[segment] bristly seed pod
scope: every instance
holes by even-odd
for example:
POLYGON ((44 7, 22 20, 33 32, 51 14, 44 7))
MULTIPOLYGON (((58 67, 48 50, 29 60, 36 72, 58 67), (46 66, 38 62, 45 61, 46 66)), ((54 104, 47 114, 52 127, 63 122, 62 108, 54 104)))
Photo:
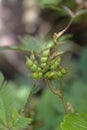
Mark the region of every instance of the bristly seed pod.
POLYGON ((53 78, 55 76, 55 72, 53 71, 49 73, 48 78, 53 78))
POLYGON ((50 70, 53 70, 57 68, 60 64, 61 62, 61 58, 59 56, 58 59, 54 60, 53 61, 53 62, 50 68, 52 69, 50 70))
POLYGON ((42 74, 43 76, 42 72, 36 72, 32 74, 32 76, 34 79, 38 79, 42 78, 42 74))
POLYGON ((33 64, 32 60, 30 60, 27 56, 26 59, 26 66, 30 69, 33 64))
POLYGON ((37 71, 40 72, 42 71, 40 67, 38 67, 37 71))
POLYGON ((56 74, 58 78, 62 78, 63 75, 62 75, 61 71, 58 71, 56 74))
POLYGON ((48 77, 50 73, 50 71, 49 71, 45 73, 44 77, 47 78, 48 78, 48 77))
POLYGON ((46 73, 44 77, 50 79, 54 77, 55 76, 55 72, 53 71, 50 71, 46 72, 46 73))
POLYGON ((68 71, 64 68, 63 68, 60 70, 62 74, 66 74, 67 72, 68 71))
POLYGON ((34 63, 31 67, 30 66, 31 70, 36 72, 37 70, 38 72, 38 66, 35 64, 34 63))
POLYGON ((42 57, 41 59, 41 63, 47 63, 48 57, 42 57))
POLYGON ((43 57, 48 57, 50 54, 50 49, 47 49, 43 51, 42 54, 43 57))
POLYGON ((32 55, 31 53, 30 58, 33 62, 37 60, 36 59, 34 53, 32 51, 32 55))
POLYGON ((46 67, 47 64, 45 63, 41 63, 40 66, 42 68, 46 67))

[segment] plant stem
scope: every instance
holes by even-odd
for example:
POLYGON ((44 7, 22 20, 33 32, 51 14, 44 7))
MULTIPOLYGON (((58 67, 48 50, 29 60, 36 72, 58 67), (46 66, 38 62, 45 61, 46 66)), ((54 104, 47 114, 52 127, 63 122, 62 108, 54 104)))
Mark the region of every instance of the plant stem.
POLYGON ((60 98, 62 102, 64 107, 65 113, 67 113, 67 104, 64 97, 62 86, 62 78, 60 81, 60 90, 56 89, 57 90, 52 89, 51 85, 50 84, 49 80, 46 80, 47 85, 51 92, 56 95, 60 98))
POLYGON ((51 92, 56 95, 60 97, 61 95, 60 91, 58 90, 51 89, 53 88, 51 86, 49 80, 46 80, 47 85, 51 92))
POLYGON ((64 105, 65 113, 67 113, 67 104, 65 100, 63 90, 62 79, 60 79, 60 85, 61 97, 60 97, 63 104, 64 105))

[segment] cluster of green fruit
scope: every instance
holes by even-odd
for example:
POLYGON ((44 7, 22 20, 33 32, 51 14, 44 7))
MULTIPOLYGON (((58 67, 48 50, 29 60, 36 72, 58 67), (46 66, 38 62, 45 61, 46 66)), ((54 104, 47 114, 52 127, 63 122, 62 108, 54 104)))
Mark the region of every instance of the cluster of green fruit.
POLYGON ((67 72, 68 71, 64 68, 63 68, 60 66, 61 62, 61 58, 60 56, 52 58, 50 58, 51 56, 50 49, 45 49, 45 50, 41 52, 41 56, 39 60, 37 60, 33 52, 30 57, 31 58, 26 57, 26 65, 32 72, 32 77, 35 79, 42 79, 40 78, 45 79, 51 79, 49 80, 54 79, 58 79, 63 77, 63 74, 64 76, 67 72))

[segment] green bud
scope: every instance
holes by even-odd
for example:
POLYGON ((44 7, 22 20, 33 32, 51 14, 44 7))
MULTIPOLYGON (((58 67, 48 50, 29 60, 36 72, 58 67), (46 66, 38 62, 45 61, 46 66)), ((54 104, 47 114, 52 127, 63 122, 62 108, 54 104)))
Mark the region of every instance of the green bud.
POLYGON ((63 76, 61 72, 62 71, 59 71, 55 74, 59 77, 57 78, 61 78, 63 76))
POLYGON ((48 78, 48 77, 50 73, 50 71, 49 71, 45 73, 44 77, 47 78, 48 78))
POLYGON ((30 57, 31 60, 33 61, 37 60, 36 59, 34 54, 33 51, 30 57))
POLYGON ((68 71, 64 68, 63 68, 60 70, 62 74, 66 74, 67 72, 68 71))
POLYGON ((40 73, 41 69, 39 66, 37 71, 39 71, 40 73))
POLYGON ((53 71, 48 71, 45 75, 46 78, 53 78, 55 76, 55 72, 53 71))
POLYGON ((50 49, 47 49, 43 51, 42 54, 43 57, 48 57, 50 54, 50 49))
POLYGON ((51 65, 50 69, 53 70, 57 68, 57 65, 53 64, 54 65, 51 65))
POLYGON ((54 73, 53 71, 49 73, 48 78, 53 78, 55 75, 55 71, 54 73))
POLYGON ((41 63, 46 63, 48 59, 48 57, 42 57, 41 59, 41 63))
POLYGON ((60 57, 56 60, 54 60, 52 61, 50 69, 54 70, 55 69, 59 66, 61 62, 61 58, 60 57))
POLYGON ((46 66, 47 64, 46 63, 42 63, 40 64, 41 68, 47 67, 46 66))
POLYGON ((31 67, 32 72, 33 71, 37 71, 38 70, 38 66, 35 64, 34 63, 31 67))
POLYGON ((38 72, 34 73, 33 72, 32 76, 34 79, 38 79, 42 78, 43 74, 40 72, 36 73, 38 72))
POLYGON ((26 65, 28 68, 32 68, 31 67, 33 64, 32 60, 30 60, 27 56, 26 59, 26 65))

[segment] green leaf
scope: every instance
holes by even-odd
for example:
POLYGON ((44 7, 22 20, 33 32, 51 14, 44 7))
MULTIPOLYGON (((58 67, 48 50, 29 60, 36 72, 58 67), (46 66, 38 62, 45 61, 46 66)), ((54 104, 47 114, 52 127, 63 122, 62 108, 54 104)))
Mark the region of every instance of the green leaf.
POLYGON ((7 123, 7 122, 5 110, 3 101, 1 97, 0 98, 0 119, 3 123, 5 126, 7 123))
POLYGON ((12 117, 14 123, 17 119, 18 119, 19 115, 18 111, 15 109, 13 112, 12 117))
POLYGON ((0 49, 0 51, 7 50, 19 51, 18 52, 30 53, 30 49, 26 48, 28 47, 20 46, 21 47, 13 46, 1 46, 0 49))
POLYGON ((62 36, 57 40, 60 42, 67 40, 68 40, 73 37, 72 36, 71 34, 67 34, 62 36))
POLYGON ((41 5, 42 6, 46 6, 46 4, 57 4, 61 2, 61 0, 39 0, 39 1, 41 5))
POLYGON ((0 121, 0 130, 5 130, 5 127, 3 125, 3 123, 2 125, 0 121))
POLYGON ((13 99, 11 95, 10 94, 10 89, 9 91, 8 87, 4 87, 6 88, 1 89, 0 94, 0 119, 3 123, 5 126, 9 120, 9 115, 10 117, 11 113, 13 106, 12 108, 13 99))
POLYGON ((4 78, 3 74, 0 72, 0 88, 1 86, 2 81, 3 83, 4 78))
POLYGON ((15 122, 13 127, 16 128, 25 128, 31 123, 31 119, 30 118, 20 117, 15 121, 15 122))
POLYGON ((74 114, 69 114, 65 116, 64 120, 61 124, 61 126, 62 130, 87 130, 87 113, 82 114, 76 113, 72 113, 74 114))

